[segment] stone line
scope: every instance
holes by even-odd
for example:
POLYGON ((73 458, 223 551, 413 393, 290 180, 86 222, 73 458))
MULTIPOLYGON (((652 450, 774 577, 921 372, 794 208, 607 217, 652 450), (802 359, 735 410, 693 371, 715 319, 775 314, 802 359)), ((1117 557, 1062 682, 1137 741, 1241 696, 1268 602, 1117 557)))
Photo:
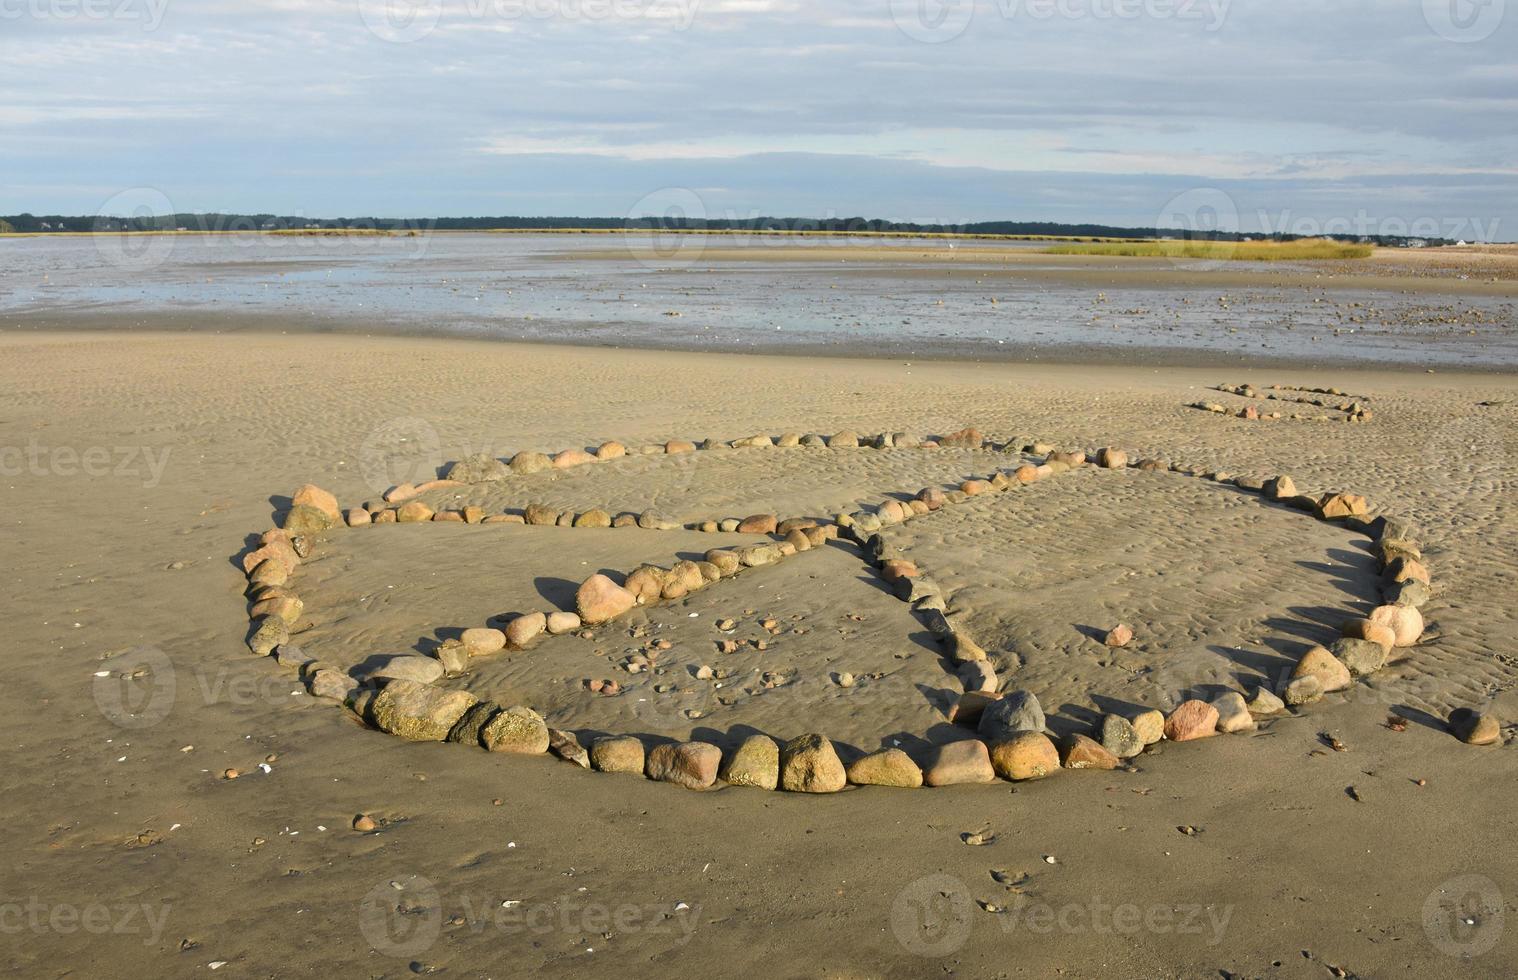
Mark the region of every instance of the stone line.
POLYGON ((1262 393, 1247 383, 1238 385, 1221 384, 1213 386, 1211 390, 1246 398, 1289 402, 1329 409, 1338 415, 1307 415, 1296 413, 1286 416, 1279 412, 1261 413, 1256 406, 1250 405, 1233 412, 1221 404, 1203 401, 1191 403, 1188 407, 1249 420, 1278 420, 1284 417, 1295 420, 1320 421, 1369 422, 1374 414, 1361 403, 1370 401, 1367 397, 1349 395, 1336 388, 1313 388, 1273 385, 1262 393), (1330 396, 1348 401, 1331 402, 1321 398, 1293 396, 1279 393, 1287 391, 1330 396))

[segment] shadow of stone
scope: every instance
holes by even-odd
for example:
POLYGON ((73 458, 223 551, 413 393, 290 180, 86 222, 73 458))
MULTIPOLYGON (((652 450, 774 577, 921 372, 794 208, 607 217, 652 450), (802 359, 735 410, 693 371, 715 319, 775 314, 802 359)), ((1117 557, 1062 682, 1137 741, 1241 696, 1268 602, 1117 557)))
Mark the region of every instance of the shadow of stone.
POLYGON ((958 702, 959 692, 944 688, 934 688, 922 683, 913 684, 927 703, 935 710, 946 717, 950 709, 958 702))
POLYGON ((262 546, 260 535, 251 533, 245 536, 242 548, 234 554, 228 557, 229 563, 241 573, 244 558, 249 554, 262 546))
POLYGON ((1099 694, 1092 694, 1091 699, 1103 714, 1114 714, 1127 718, 1156 706, 1139 704, 1121 699, 1099 694))
MULTIPOLYGON (((1239 648, 1211 644, 1208 650, 1228 660, 1242 669, 1234 672, 1234 679, 1247 691, 1253 686, 1266 685, 1271 692, 1281 691, 1300 657, 1294 658, 1239 648)), ((1302 654, 1311 646, 1288 641, 1277 641, 1283 644, 1301 647, 1302 654)))
POLYGON ((1405 704, 1393 705, 1392 713, 1408 721, 1441 733, 1448 734, 1449 729, 1444 720, 1425 711, 1405 704))
POLYGON ((533 581, 533 586, 540 596, 559 609, 575 609, 575 597, 580 584, 565 579, 548 576, 538 576, 533 581))

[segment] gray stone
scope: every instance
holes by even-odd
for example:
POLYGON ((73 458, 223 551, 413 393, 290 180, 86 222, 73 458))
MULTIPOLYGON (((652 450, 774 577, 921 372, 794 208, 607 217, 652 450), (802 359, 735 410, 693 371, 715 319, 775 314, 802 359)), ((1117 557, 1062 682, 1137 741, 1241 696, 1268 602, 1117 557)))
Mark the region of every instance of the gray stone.
POLYGON ((260 656, 267 656, 273 653, 275 649, 289 641, 289 629, 287 624, 277 616, 267 616, 258 621, 248 641, 248 646, 253 653, 260 656))
POLYGON ((549 749, 556 757, 588 770, 590 766, 590 758, 586 749, 581 744, 574 733, 555 729, 549 729, 549 749))
POLYGON ((501 709, 501 705, 492 700, 482 700, 471 706, 447 734, 446 741, 478 747, 482 747, 481 732, 484 727, 501 709))
POLYGON ((1348 638, 1341 638, 1332 645, 1332 652, 1336 658, 1343 662, 1353 676, 1360 677, 1375 673, 1384 667, 1388 656, 1388 650, 1380 644, 1372 641, 1348 638))
POLYGON ((1045 727, 1045 717, 1036 695, 1026 690, 1015 690, 988 705, 983 712, 977 730, 989 742, 1003 741, 1018 732, 1027 731, 1043 732, 1045 727))
POLYGON ((464 483, 475 483, 502 480, 509 476, 511 471, 507 464, 487 453, 478 453, 464 458, 452 464, 444 475, 444 479, 458 481, 464 483))
POLYGON ((1130 759, 1140 754, 1145 746, 1132 724, 1126 719, 1118 715, 1108 714, 1102 719, 1101 736, 1101 743, 1104 749, 1120 759, 1130 759))

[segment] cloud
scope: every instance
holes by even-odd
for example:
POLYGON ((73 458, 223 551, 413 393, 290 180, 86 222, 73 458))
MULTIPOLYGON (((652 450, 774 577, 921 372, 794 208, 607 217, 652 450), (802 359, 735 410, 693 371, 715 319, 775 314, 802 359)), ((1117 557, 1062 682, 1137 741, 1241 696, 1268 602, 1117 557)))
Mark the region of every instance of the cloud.
MULTIPOLYGON (((771 213, 817 208, 865 214, 1110 220, 1160 211, 1170 190, 1212 181, 1271 194, 1275 210, 1376 208, 1499 215, 1518 228, 1512 185, 1518 153, 1518 8, 1483 39, 1449 39, 1416 2, 1209 1, 1199 18, 1164 0, 977 0, 958 34, 922 41, 913 0, 202 0, 169 5, 155 30, 138 18, 19 17, 0 22, 0 210, 93 210, 102 187, 165 186, 206 207, 329 213, 613 213, 659 186, 716 187, 731 206, 771 213), (388 39, 362 15, 375 4, 415 4, 422 30, 409 40, 388 39)), ((150 0, 111 0, 115 9, 146 9, 150 0)))

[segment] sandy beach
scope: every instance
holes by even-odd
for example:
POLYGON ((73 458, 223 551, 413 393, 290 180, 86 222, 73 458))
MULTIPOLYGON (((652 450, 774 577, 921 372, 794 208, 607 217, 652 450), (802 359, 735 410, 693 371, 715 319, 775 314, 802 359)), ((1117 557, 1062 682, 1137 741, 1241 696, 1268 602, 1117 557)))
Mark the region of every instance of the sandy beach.
MULTIPOLYGON (((231 332, 193 331, 14 330, 0 334, 0 483, 7 491, 5 616, 13 709, 3 714, 8 827, 0 963, 23 976, 497 976, 1154 977, 1504 976, 1516 973, 1513 720, 1518 718, 1511 491, 1518 480, 1518 380, 1455 370, 987 363, 632 350, 446 338, 231 332), (1207 474, 1290 475, 1304 492, 1349 491, 1416 527, 1434 584, 1424 637, 1371 677, 1237 734, 1155 745, 1117 771, 1062 771, 1039 781, 810 795, 722 785, 702 792, 566 763, 400 740, 372 729, 249 646, 244 556, 308 482, 353 508, 470 456, 799 433, 954 433, 972 425, 999 447, 864 450, 758 447, 628 458, 423 494, 433 509, 658 511, 681 525, 765 513, 830 518, 1033 461, 1033 443, 1084 452, 1110 446, 1207 474), (1342 389, 1373 411, 1365 422, 1237 418, 1239 410, 1328 412, 1212 390, 1239 383, 1342 389), (1464 706, 1506 725, 1498 746, 1462 745, 1443 720, 1464 706)), ((891 529, 891 543, 930 574, 987 651, 1003 687, 1037 690, 1054 734, 1082 733, 1117 703, 1173 710, 1177 697, 1279 684, 1304 652, 1379 602, 1373 548, 1364 536, 1201 476, 1088 466, 1014 491, 981 495, 891 529), (1134 644, 1114 652, 1099 636, 1119 621, 1134 627, 1134 644)), ((476 659, 446 687, 537 707, 555 729, 710 741, 730 753, 746 734, 831 736, 846 760, 897 743, 918 760, 967 734, 947 720, 961 688, 936 641, 841 538, 589 633, 476 659), (656 670, 625 669, 661 640, 656 670), (585 686, 615 678, 615 696, 585 686)), ((567 605, 586 574, 700 555, 742 537, 726 532, 501 524, 341 528, 324 537, 301 567, 300 645, 341 671, 382 653, 427 652, 462 629, 567 605)))

